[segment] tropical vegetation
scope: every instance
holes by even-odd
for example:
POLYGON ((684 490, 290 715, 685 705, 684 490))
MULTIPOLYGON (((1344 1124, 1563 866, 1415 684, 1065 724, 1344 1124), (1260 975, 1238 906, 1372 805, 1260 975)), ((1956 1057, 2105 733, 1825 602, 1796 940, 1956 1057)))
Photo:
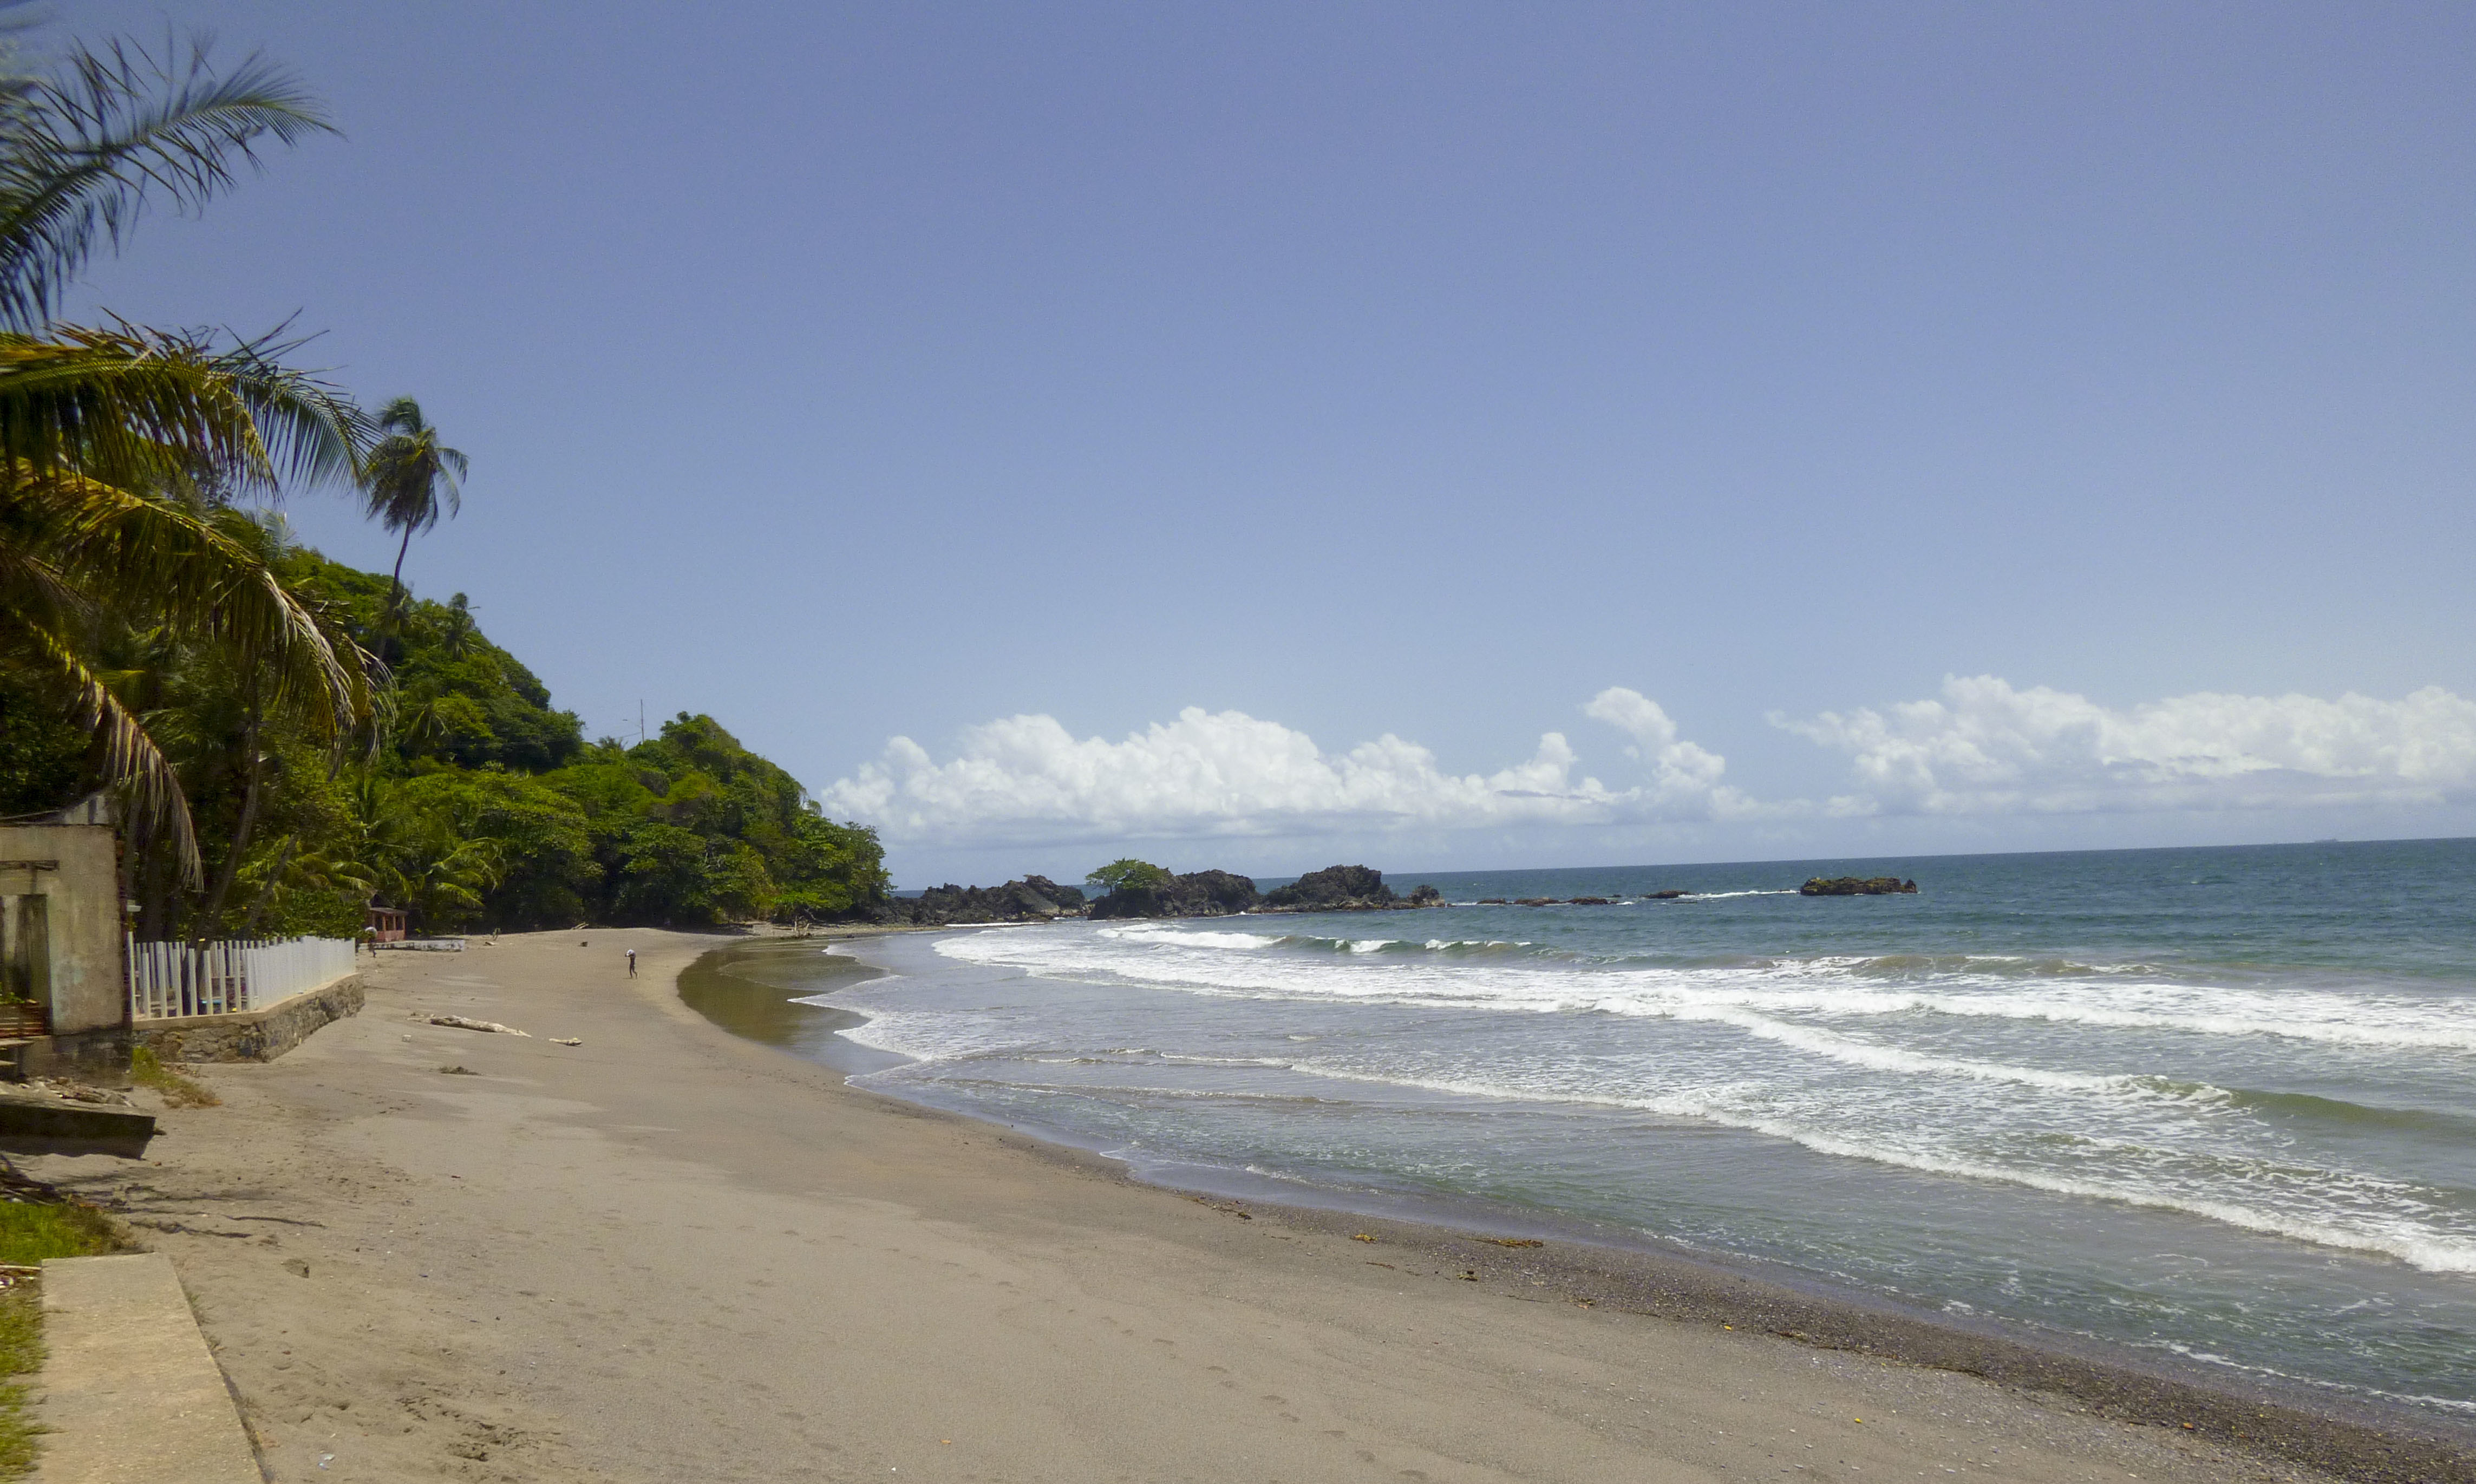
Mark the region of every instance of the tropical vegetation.
POLYGON ((230 186, 263 148, 331 130, 315 102, 284 73, 257 60, 219 74, 200 47, 160 56, 125 43, 75 54, 44 73, 0 57, 0 815, 37 813, 108 790, 127 819, 126 882, 142 937, 352 932, 373 901, 406 907, 428 928, 619 921, 679 924, 856 913, 886 894, 880 853, 871 831, 824 820, 797 782, 704 716, 681 713, 655 738, 589 743, 532 672, 480 632, 469 601, 417 602, 403 578, 411 538, 457 510, 467 462, 409 397, 366 414, 338 387, 285 363, 292 341, 58 321, 69 288, 99 250, 119 247, 150 205, 193 210, 230 186), (321 484, 346 488, 400 543, 384 578, 334 563, 296 543, 273 502, 321 484))
POLYGON ((1087 875, 1086 886, 1098 892, 1112 893, 1127 889, 1157 888, 1173 879, 1173 873, 1160 866, 1132 857, 1126 857, 1097 868, 1087 875))

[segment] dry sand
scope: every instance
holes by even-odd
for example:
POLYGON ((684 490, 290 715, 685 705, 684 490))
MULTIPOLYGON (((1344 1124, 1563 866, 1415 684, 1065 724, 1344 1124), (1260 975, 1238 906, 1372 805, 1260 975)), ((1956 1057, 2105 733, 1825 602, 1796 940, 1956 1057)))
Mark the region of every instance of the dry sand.
POLYGON ((179 1268, 275 1480, 1396 1480, 1680 1481, 1771 1477, 2233 1480, 2319 1477, 2168 1426, 2123 1424, 1977 1378, 1599 1302, 1585 1308, 1537 1251, 1511 1252, 1431 1230, 1230 1207, 1128 1182, 1102 1162, 843 1087, 835 1073, 725 1034, 677 1002, 673 976, 718 940, 641 929, 511 936, 462 954, 389 954, 373 974, 368 1007, 276 1063, 204 1069, 224 1106, 169 1112, 149 1160, 30 1160, 30 1171, 113 1205, 179 1268), (505 1022, 530 1039, 431 1026, 433 1013, 505 1022))

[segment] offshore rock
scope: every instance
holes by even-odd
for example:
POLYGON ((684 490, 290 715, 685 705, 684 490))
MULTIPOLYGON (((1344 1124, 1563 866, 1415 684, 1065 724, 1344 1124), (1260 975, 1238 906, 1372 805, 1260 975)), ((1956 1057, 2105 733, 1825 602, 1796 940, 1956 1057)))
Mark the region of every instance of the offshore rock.
POLYGON ((1443 894, 1430 884, 1423 883, 1412 891, 1406 901, 1407 905, 1413 907, 1440 907, 1446 905, 1443 894))
POLYGON ((1234 915, 1254 909, 1259 900, 1251 878, 1224 871, 1208 870, 1173 877, 1156 887, 1127 886, 1102 897, 1092 904, 1089 916, 1095 919, 1187 917, 1209 917, 1234 915))
POLYGON ((1079 889, 1060 885, 1044 877, 1033 876, 988 888, 949 883, 929 889, 917 898, 890 898, 862 911, 868 921, 888 925, 942 926, 952 924, 1041 921, 1082 914, 1086 901, 1079 889))
POLYGON ((1262 898, 1264 910, 1301 912, 1374 910, 1395 906, 1398 901, 1394 892, 1382 882, 1381 873, 1361 865, 1337 865, 1308 874, 1262 898))
POLYGON ((1690 895, 1685 890, 1679 889, 1663 889, 1646 895, 1647 900, 1675 900, 1690 895))
POLYGON ((1915 894, 1919 889, 1914 881, 1892 877, 1863 878, 1849 877, 1833 878, 1810 878, 1799 889, 1802 896, 1840 896, 1915 894))

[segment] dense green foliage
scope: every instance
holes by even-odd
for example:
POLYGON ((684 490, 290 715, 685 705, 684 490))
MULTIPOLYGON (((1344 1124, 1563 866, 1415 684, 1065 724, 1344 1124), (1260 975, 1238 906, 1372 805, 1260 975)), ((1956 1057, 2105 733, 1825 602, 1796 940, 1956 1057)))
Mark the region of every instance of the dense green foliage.
POLYGON ((1173 874, 1163 867, 1128 856, 1095 869, 1086 877, 1086 885, 1097 892, 1113 893, 1127 889, 1157 888, 1173 879, 1173 874))
MULTIPOLYGON (((370 733, 342 760, 318 741, 262 718, 251 750, 244 677, 210 652, 175 645, 130 655, 121 684, 153 700, 142 713, 181 777, 212 878, 229 860, 234 886, 210 926, 163 869, 136 882, 149 934, 350 934, 371 901, 407 907, 421 929, 519 928, 590 922, 681 925, 847 916, 883 899, 888 883, 873 830, 825 820, 787 772, 750 752, 709 716, 682 713, 639 746, 583 742, 576 716, 555 708, 541 680, 482 631, 464 594, 443 604, 410 599, 390 615, 391 581, 282 544, 280 529, 263 522, 277 574, 310 609, 362 651, 394 653, 370 733), (240 833, 253 751, 261 779, 251 830, 240 833)), ((0 814, 60 806, 96 786, 86 737, 38 682, 0 663, 0 814)))

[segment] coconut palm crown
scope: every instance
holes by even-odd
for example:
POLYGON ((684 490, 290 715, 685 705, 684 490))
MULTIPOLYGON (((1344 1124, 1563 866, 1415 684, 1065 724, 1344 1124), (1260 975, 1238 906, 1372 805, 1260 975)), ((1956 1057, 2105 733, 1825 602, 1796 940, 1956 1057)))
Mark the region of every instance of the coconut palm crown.
POLYGON ((415 399, 402 396, 384 405, 374 421, 377 439, 363 459, 361 479, 366 513, 388 531, 403 532, 392 575, 388 613, 399 612, 403 596, 401 573, 411 536, 434 527, 443 514, 451 518, 460 509, 460 482, 469 469, 465 454, 440 444, 437 430, 429 424, 415 399))

